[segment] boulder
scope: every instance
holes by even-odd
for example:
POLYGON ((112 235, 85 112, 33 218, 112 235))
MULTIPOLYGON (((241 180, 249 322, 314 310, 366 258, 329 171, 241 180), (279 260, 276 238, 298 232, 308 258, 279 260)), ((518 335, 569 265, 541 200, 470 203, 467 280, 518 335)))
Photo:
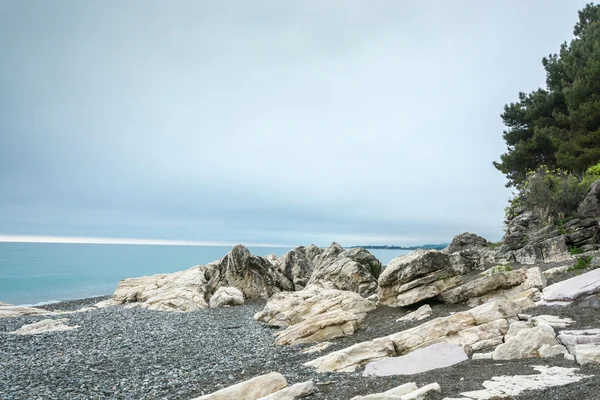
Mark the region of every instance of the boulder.
POLYGON ((581 345, 589 345, 600 346, 600 329, 589 329, 585 330, 575 330, 561 331, 557 337, 557 340, 568 349, 569 353, 574 354, 576 353, 576 346, 581 345))
POLYGON ((469 232, 465 232, 454 237, 449 245, 444 251, 450 254, 465 250, 470 250, 489 247, 489 242, 484 238, 475 234, 469 232))
POLYGON ((26 306, 18 306, 0 302, 0 318, 12 318, 24 316, 28 316, 43 315, 41 316, 50 315, 56 315, 56 312, 52 312, 39 308, 32 307, 26 306))
POLYGON ((545 288, 542 295, 544 301, 549 303, 556 302, 569 302, 600 292, 600 269, 596 269, 563 281, 558 282, 545 288))
POLYGON ((65 318, 60 319, 45 319, 31 324, 27 324, 16 330, 8 333, 19 335, 29 335, 47 333, 65 331, 74 330, 78 328, 78 325, 72 326, 68 326, 69 319, 65 318))
POLYGON ((429 346, 418 349, 404 356, 393 357, 387 358, 372 362, 366 365, 363 376, 381 376, 404 375, 411 375, 420 373, 435 369, 448 367, 459 363, 469 359, 463 348, 455 344, 449 343, 437 343, 429 346))
POLYGON ((210 263, 205 266, 199 265, 184 271, 167 274, 125 279, 120 282, 113 296, 113 300, 119 304, 132 303, 132 306, 162 311, 177 311, 190 312, 209 307, 209 300, 220 287, 234 287, 241 291, 246 298, 266 298, 283 290, 293 290, 293 283, 274 267, 272 263, 265 259, 251 254, 245 246, 237 245, 223 259, 210 263))
POLYGON ((510 326, 505 338, 505 342, 496 348, 493 354, 493 360, 508 360, 528 358, 543 358, 549 356, 551 357, 568 352, 557 340, 554 329, 542 319, 529 322, 513 322, 510 326))
POLYGON ((255 400, 269 395, 287 387, 287 382, 284 376, 276 372, 268 373, 220 390, 211 394, 198 397, 192 400, 229 400, 233 399, 240 400, 255 400))
POLYGON ((310 317, 321 314, 333 311, 338 310, 364 317, 366 313, 375 309, 376 305, 372 302, 362 297, 357 293, 335 289, 326 289, 316 286, 309 286, 304 290, 296 292, 281 292, 271 297, 268 301, 264 309, 255 315, 253 319, 264 322, 272 326, 287 327, 301 322, 310 317))
POLYGON ((377 289, 377 282, 381 269, 381 264, 371 253, 364 249, 360 248, 339 251, 341 246, 335 243, 321 254, 315 258, 316 262, 308 283, 310 285, 314 285, 333 284, 336 289, 352 291, 360 294, 365 297, 373 294, 377 289))
POLYGON ((280 390, 269 395, 261 398, 258 400, 293 400, 301 398, 308 396, 313 393, 314 385, 312 381, 308 381, 304 382, 301 382, 280 390))
POLYGON ((210 299, 210 307, 213 308, 228 306, 235 306, 244 304, 244 296, 242 292, 238 289, 234 287, 220 287, 214 294, 210 299))
POLYGON ((489 346, 490 340, 495 343, 506 333, 507 324, 506 319, 516 317, 525 307, 529 307, 533 304, 527 301, 519 302, 506 301, 488 303, 465 312, 456 313, 446 317, 439 317, 416 327, 370 341, 358 343, 350 347, 333 352, 303 364, 306 366, 314 368, 319 372, 350 372, 355 370, 357 366, 388 357, 393 357, 409 353, 419 348, 441 342, 450 342, 465 348, 484 348, 489 346))
POLYGON ((479 270, 485 267, 486 263, 485 257, 478 251, 474 249, 466 249, 450 254, 449 259, 451 265, 451 269, 454 274, 459 275, 463 275, 476 270, 479 270))
POLYGON ((364 313, 356 314, 344 311, 338 309, 328 312, 311 316, 298 323, 288 327, 282 331, 276 333, 277 340, 274 342, 279 345, 291 345, 303 343, 314 343, 352 335, 359 327, 361 322, 365 315, 364 313))
POLYGON ((438 299, 443 302, 453 304, 465 302, 471 298, 478 297, 498 289, 507 289, 522 284, 527 278, 527 273, 525 269, 506 272, 501 272, 479 278, 447 291, 439 295, 438 299))
MULTIPOLYGON (((448 255, 442 252, 434 250, 416 250, 416 251, 392 260, 381 274, 379 278, 379 290, 378 295, 380 304, 391 306, 399 306, 398 301, 398 295, 421 286, 428 285, 448 278, 452 275, 451 266, 448 255)), ((438 288, 436 284, 430 292, 435 292, 438 288)))
POLYGON ((415 311, 409 313, 401 318, 397 319, 397 322, 401 322, 408 321, 406 322, 414 321, 418 321, 429 318, 433 315, 433 311, 431 307, 427 304, 422 306, 415 311))
POLYGON ((596 217, 600 216, 600 181, 595 181, 597 182, 592 183, 590 191, 578 207, 577 212, 580 216, 585 217, 596 217))
POLYGON ((600 364, 600 344, 579 344, 574 347, 574 355, 576 360, 578 364, 582 365, 591 364, 600 364))
POLYGON ((449 289, 454 287, 462 282, 462 278, 459 276, 452 277, 438 280, 432 283, 425 285, 416 287, 405 292, 400 293, 396 296, 395 303, 389 298, 386 304, 390 306, 403 307, 418 303, 424 300, 433 298, 449 289))

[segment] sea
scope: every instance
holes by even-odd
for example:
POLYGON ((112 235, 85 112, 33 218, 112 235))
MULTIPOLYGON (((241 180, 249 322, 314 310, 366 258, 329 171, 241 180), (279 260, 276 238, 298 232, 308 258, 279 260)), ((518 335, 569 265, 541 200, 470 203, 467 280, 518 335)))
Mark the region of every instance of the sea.
MULTIPOLYGON (((0 302, 23 305, 38 305, 112 294, 121 279, 163 273, 171 273, 220 259, 232 249, 228 246, 180 246, 158 245, 92 244, 48 243, 0 243, 0 302)), ((370 250, 384 265, 396 257, 411 252, 407 250, 377 250, 370 250)), ((253 254, 263 256, 274 253, 279 257, 291 249, 282 247, 248 247, 253 254)))

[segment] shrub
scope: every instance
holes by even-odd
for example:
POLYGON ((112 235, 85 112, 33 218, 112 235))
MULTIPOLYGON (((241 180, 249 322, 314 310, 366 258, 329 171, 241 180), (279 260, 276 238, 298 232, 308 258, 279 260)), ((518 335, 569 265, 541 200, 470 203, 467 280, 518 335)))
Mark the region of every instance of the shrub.
POLYGON ((588 268, 591 264, 591 262, 593 258, 592 256, 588 256, 586 257, 578 257, 576 262, 573 266, 568 269, 568 271, 572 271, 581 270, 588 268))
POLYGON ((582 254, 583 252, 583 251, 580 247, 576 246, 570 246, 569 249, 570 254, 573 255, 582 254))

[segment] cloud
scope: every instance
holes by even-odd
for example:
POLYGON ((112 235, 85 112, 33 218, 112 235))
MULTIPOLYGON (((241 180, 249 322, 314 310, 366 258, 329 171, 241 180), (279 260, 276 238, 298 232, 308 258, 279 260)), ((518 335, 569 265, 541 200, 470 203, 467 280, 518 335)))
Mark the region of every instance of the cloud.
POLYGON ((343 3, 312 1, 274 3, 269 1, 212 3, 141 1, 90 3, 63 0, 29 7, 18 1, 3 2, 0 11, 0 217, 0 233, 67 236, 131 237, 162 240, 222 241, 250 241, 298 244, 330 242, 400 244, 445 241, 467 229, 498 240, 508 191, 503 176, 490 165, 504 150, 500 112, 519 92, 542 86, 544 79, 540 59, 569 37, 581 2, 511 1, 501 3, 428 1, 416 3, 384 1, 343 3))

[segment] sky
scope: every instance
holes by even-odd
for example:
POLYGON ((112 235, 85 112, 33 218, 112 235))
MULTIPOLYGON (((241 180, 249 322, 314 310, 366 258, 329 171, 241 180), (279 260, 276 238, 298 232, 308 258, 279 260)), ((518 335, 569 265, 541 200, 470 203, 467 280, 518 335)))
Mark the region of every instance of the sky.
POLYGON ((156 1, 0 0, 0 240, 14 240, 17 236, 73 238, 132 238, 157 241, 260 243, 291 245, 340 243, 344 245, 375 244, 410 245, 447 242, 466 230, 496 241, 502 237, 504 207, 510 194, 504 177, 492 164, 505 150, 501 115, 504 104, 517 100, 518 91, 528 92, 544 85, 545 75, 540 61, 572 36, 573 27, 586 1, 571 0, 445 1, 319 1, 156 1))

